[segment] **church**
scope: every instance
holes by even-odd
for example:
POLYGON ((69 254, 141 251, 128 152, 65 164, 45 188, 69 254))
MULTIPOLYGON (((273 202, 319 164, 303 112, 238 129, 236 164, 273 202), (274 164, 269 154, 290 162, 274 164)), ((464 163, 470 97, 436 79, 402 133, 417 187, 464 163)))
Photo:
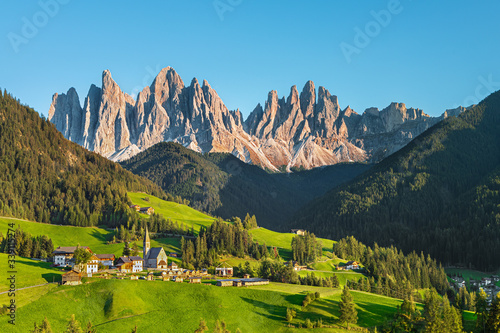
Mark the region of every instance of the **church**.
POLYGON ((163 248, 159 247, 151 248, 150 245, 150 239, 148 230, 147 225, 144 238, 143 247, 144 269, 151 269, 166 270, 168 267, 168 259, 166 254, 163 248))

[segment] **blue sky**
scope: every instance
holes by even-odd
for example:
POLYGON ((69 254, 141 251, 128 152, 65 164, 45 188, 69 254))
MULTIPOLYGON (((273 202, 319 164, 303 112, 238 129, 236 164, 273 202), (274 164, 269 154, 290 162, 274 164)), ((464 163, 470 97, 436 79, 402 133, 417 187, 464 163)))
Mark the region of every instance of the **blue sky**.
POLYGON ((308 79, 338 96, 342 109, 349 105, 359 113, 372 106, 382 109, 392 102, 402 102, 432 115, 441 114, 445 109, 476 102, 500 87, 500 19, 500 3, 496 1, 434 1, 403 0, 354 2, 342 1, 260 1, 254 0, 144 1, 102 1, 42 0, 3 2, 0 6, 0 87, 7 90, 42 114, 47 114, 53 92, 66 92, 71 86, 76 88, 82 101, 92 83, 100 86, 102 70, 108 69, 125 92, 132 93, 151 83, 160 68, 168 66, 174 67, 188 86, 194 76, 201 80, 206 79, 219 94, 230 109, 239 108, 246 117, 257 104, 265 101, 270 90, 277 90, 280 96, 288 96, 291 85, 297 85, 300 91, 308 79))

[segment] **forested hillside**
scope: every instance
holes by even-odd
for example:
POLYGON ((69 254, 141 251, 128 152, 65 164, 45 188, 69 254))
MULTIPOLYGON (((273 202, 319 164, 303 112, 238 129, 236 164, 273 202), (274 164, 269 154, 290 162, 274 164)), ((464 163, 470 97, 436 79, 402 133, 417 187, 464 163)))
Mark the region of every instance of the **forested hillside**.
POLYGON ((484 270, 495 269, 500 266, 500 196, 500 92, 491 95, 473 109, 458 116, 446 119, 425 132, 400 151, 391 156, 352 182, 336 188, 310 204, 295 217, 291 224, 297 227, 306 227, 320 236, 335 239, 351 235, 370 245, 375 241, 382 245, 395 245, 407 252, 413 250, 426 252, 446 264, 462 264, 484 270))
POLYGON ((99 224, 115 226, 128 220, 129 213, 127 191, 144 191, 160 197, 166 197, 165 193, 156 185, 125 170, 118 165, 67 140, 63 136, 49 121, 41 118, 33 109, 23 105, 5 91, 0 93, 0 215, 16 217, 40 222, 84 226, 93 226, 99 224))
POLYGON ((246 213, 255 214, 260 226, 287 229, 283 223, 294 212, 309 201, 341 183, 351 179, 368 169, 370 165, 353 163, 343 164, 306 171, 299 171, 289 174, 269 173, 256 166, 246 164, 230 154, 219 153, 199 154, 178 144, 162 142, 122 163, 123 167, 158 184, 167 192, 188 199, 194 208, 227 218, 234 216, 244 217, 246 213))

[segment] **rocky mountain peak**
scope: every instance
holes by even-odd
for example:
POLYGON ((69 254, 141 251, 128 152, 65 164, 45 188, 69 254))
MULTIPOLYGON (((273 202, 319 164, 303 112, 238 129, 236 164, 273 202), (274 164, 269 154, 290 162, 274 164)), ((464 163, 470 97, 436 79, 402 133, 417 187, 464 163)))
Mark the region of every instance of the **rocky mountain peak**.
POLYGON ((320 85, 317 96, 314 82, 307 81, 299 95, 297 86, 292 86, 289 95, 280 99, 276 90, 270 91, 263 106, 259 103, 244 121, 240 110, 229 111, 218 94, 205 79, 200 87, 199 79, 193 78, 188 88, 173 68, 164 67, 149 86, 144 87, 135 100, 123 91, 113 79, 109 70, 103 71, 101 88, 92 84, 81 108, 77 91, 71 87, 66 94, 54 94, 49 111, 49 120, 69 139, 114 160, 124 160, 161 141, 174 141, 199 152, 228 152, 249 163, 253 163, 274 171, 285 165, 288 171, 293 167, 309 168, 349 161, 377 161, 407 144, 410 140, 446 116, 458 114, 466 109, 449 110, 439 118, 430 117, 418 109, 408 108, 402 103, 392 103, 381 111, 376 108, 368 108, 361 116, 348 106, 343 110, 339 107, 338 98, 320 85))

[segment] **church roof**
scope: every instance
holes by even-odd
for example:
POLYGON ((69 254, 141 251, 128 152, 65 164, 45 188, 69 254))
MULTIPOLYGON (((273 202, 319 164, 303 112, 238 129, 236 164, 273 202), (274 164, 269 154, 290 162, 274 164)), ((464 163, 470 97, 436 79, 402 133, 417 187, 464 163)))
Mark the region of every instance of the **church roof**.
POLYGON ((163 248, 161 247, 154 247, 156 248, 151 248, 149 252, 148 258, 151 259, 156 259, 159 255, 162 250, 163 252, 163 248))

